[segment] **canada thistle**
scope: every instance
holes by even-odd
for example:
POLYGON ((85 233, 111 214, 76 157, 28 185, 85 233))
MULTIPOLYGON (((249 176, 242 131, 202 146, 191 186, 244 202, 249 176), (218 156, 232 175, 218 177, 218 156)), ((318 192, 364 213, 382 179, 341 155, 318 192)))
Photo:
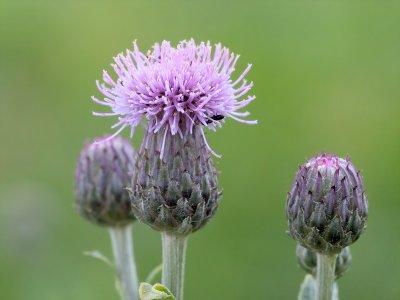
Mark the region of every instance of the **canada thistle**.
POLYGON ((350 245, 359 238, 366 225, 368 205, 360 172, 356 170, 349 158, 343 159, 333 155, 323 154, 311 159, 299 168, 294 181, 292 189, 288 196, 286 211, 291 236, 304 246, 314 251, 326 254, 337 254, 344 248, 350 245))
POLYGON ((134 42, 133 49, 116 56, 112 66, 118 78, 114 79, 104 70, 102 83, 98 83, 98 87, 105 97, 102 101, 93 97, 95 102, 110 108, 111 112, 93 114, 103 116, 118 116, 118 121, 113 127, 118 128, 115 134, 127 127, 131 127, 131 135, 143 119, 147 119, 147 126, 142 144, 138 154, 135 174, 132 178, 131 195, 133 210, 138 218, 153 228, 163 232, 163 284, 169 287, 178 300, 182 300, 182 293, 184 254, 186 247, 186 235, 199 229, 214 215, 221 195, 217 182, 217 172, 212 161, 211 153, 216 155, 208 144, 204 132, 204 128, 215 130, 223 124, 228 117, 243 123, 253 124, 257 122, 243 119, 250 113, 239 111, 254 100, 255 96, 247 95, 253 85, 244 79, 252 66, 248 65, 235 81, 232 77, 239 56, 218 44, 212 47, 209 42, 196 44, 194 40, 180 41, 175 48, 167 41, 154 44, 151 51, 144 54, 134 42))
POLYGON ((134 168, 134 163, 135 153, 132 147, 128 141, 119 137, 114 139, 108 139, 108 137, 103 137, 97 141, 87 144, 80 154, 76 168, 75 181, 75 189, 76 207, 79 213, 86 219, 99 225, 112 226, 124 226, 135 220, 134 215, 130 208, 129 195, 125 188, 130 184, 130 178, 134 168))
MULTIPOLYGON (((290 235, 301 245, 308 249, 296 253, 300 256, 300 263, 307 271, 315 274, 316 300, 332 300, 334 281, 348 266, 347 261, 343 255, 346 248, 358 239, 366 226, 368 206, 361 175, 356 169, 349 158, 344 159, 328 154, 322 154, 311 159, 299 168, 294 181, 293 186, 287 198, 286 209, 290 235)), ((300 295, 304 294, 305 284, 302 288, 300 295)), ((305 283, 313 283, 306 277, 305 283)))
POLYGON ((103 113, 96 112, 92 114, 99 116, 118 116, 118 122, 114 124, 112 128, 118 128, 114 135, 116 135, 125 128, 129 126, 133 135, 135 128, 141 123, 142 119, 148 119, 147 132, 165 135, 169 132, 172 136, 177 135, 181 137, 193 133, 194 127, 198 126, 204 138, 203 126, 213 130, 221 126, 228 117, 244 123, 253 124, 258 122, 242 119, 250 114, 239 111, 256 98, 247 95, 253 85, 244 79, 251 68, 250 63, 236 80, 230 79, 240 56, 231 52, 220 44, 215 45, 214 50, 209 42, 196 44, 194 40, 183 40, 175 48, 167 41, 154 44, 153 49, 145 54, 139 50, 137 43, 133 43, 133 49, 117 55, 112 66, 118 78, 114 79, 107 72, 103 70, 103 83, 97 82, 98 89, 104 96, 103 100, 92 98, 96 103, 107 107, 112 111, 103 113))
POLYGON ((76 206, 79 213, 86 219, 96 224, 108 227, 115 259, 115 266, 122 296, 124 300, 138 300, 138 281, 132 246, 131 225, 135 218, 130 206, 129 194, 126 189, 130 182, 130 178, 133 173, 135 158, 135 152, 128 140, 118 137, 112 139, 104 137, 85 146, 78 159, 75 178, 75 186, 76 206))

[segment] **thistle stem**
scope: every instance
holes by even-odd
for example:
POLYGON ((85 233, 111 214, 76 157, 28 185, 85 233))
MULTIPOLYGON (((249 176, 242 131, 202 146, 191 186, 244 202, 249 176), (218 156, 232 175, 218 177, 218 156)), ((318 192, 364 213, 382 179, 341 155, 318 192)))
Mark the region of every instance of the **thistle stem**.
POLYGON ((132 225, 128 225, 124 227, 113 227, 109 229, 116 270, 117 278, 120 284, 121 290, 121 298, 124 300, 138 300, 138 279, 136 267, 134 258, 132 234, 132 225))
POLYGON ((332 255, 325 255, 317 252, 317 276, 316 274, 317 287, 316 300, 332 300, 333 287, 335 280, 335 274, 336 254, 332 255))
POLYGON ((163 232, 162 235, 162 257, 163 261, 162 278, 162 284, 169 288, 174 295, 177 300, 183 300, 184 270, 185 272, 185 259, 187 243, 187 236, 182 237, 173 235, 163 232))

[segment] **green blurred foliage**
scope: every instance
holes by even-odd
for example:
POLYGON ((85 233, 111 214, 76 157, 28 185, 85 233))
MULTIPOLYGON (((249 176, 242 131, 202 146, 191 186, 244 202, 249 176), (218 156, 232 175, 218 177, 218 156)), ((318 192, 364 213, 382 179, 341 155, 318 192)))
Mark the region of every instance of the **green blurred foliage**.
MULTIPOLYGON (((209 134, 209 140, 214 149, 225 156, 217 161, 224 190, 224 200, 214 220, 204 229, 190 237, 187 262, 186 299, 238 299, 295 299, 304 274, 296 264, 295 244, 286 234, 284 203, 297 165, 316 153, 326 151, 343 155, 350 154, 355 164, 363 171, 370 203, 370 217, 367 231, 352 248, 354 261, 351 269, 339 282, 342 299, 400 299, 400 233, 400 184, 400 83, 400 6, 398 1, 293 0, 203 1, 148 0, 144 1, 49 1, 0 0, 0 290, 2 299, 24 300, 117 299, 112 271, 106 266, 83 255, 82 251, 95 249, 110 254, 107 232, 84 221, 74 212, 72 191, 75 161, 85 139, 111 132, 113 120, 91 117, 91 111, 99 109, 89 98, 97 92, 94 84, 115 54, 130 46, 135 38, 144 50, 162 39, 176 41, 187 38, 223 43, 241 55, 240 67, 251 61, 254 67, 249 77, 254 81, 257 100, 248 108, 261 123, 257 126, 248 126, 230 121, 216 133, 209 134)), ((142 281, 151 269, 160 262, 160 236, 140 223, 135 228, 135 248, 142 281)), ((139 134, 133 143, 139 145, 139 134)))

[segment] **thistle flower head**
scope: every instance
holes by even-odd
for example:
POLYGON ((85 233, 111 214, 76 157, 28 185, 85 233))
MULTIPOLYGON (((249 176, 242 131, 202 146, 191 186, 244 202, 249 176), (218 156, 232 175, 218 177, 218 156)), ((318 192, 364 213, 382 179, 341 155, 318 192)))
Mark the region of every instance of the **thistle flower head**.
POLYGON ((129 141, 119 137, 112 139, 105 137, 86 145, 80 154, 76 168, 75 179, 75 187, 76 207, 78 211, 83 217, 92 222, 100 225, 113 226, 123 226, 135 220, 130 204, 129 195, 126 188, 129 184, 133 172, 135 157, 135 153, 129 141))
POLYGON ((196 44, 194 40, 183 40, 175 48, 167 41, 154 44, 151 51, 146 54, 140 51, 135 41, 133 49, 117 55, 112 66, 116 74, 116 80, 105 71, 103 73, 103 83, 97 82, 98 88, 104 96, 103 101, 93 97, 94 102, 109 107, 111 112, 93 114, 103 116, 118 116, 118 121, 113 127, 118 129, 115 134, 130 126, 132 135, 134 130, 145 118, 148 122, 148 129, 154 133, 167 131, 182 138, 186 135, 193 133, 194 126, 199 125, 215 130, 229 117, 241 122, 252 124, 257 122, 243 119, 250 113, 240 111, 256 97, 247 95, 253 85, 252 81, 248 83, 245 78, 251 67, 250 65, 235 79, 231 79, 239 56, 219 44, 212 47, 209 42, 196 44))
POLYGON ((299 168, 294 181, 292 189, 288 196, 286 208, 290 234, 302 245, 314 251, 327 254, 338 253, 345 247, 356 241, 364 230, 366 223, 368 206, 361 175, 356 169, 349 158, 343 159, 334 155, 322 154, 311 159, 299 168))

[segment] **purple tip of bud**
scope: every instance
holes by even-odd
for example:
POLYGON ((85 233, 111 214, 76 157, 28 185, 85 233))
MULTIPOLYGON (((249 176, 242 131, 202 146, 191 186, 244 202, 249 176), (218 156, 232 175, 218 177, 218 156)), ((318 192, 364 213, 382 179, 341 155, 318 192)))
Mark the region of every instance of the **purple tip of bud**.
POLYGON ((103 74, 103 82, 97 82, 98 89, 104 96, 103 100, 92 97, 96 103, 107 107, 112 112, 100 113, 95 112, 94 115, 118 117, 118 121, 112 128, 118 128, 115 135, 127 127, 131 127, 131 134, 144 118, 148 121, 149 130, 155 133, 167 131, 173 135, 182 136, 193 133, 194 126, 199 125, 215 130, 221 127, 227 117, 248 124, 254 124, 258 122, 244 119, 250 114, 241 110, 254 100, 256 96, 248 95, 253 86, 253 82, 248 82, 244 79, 251 68, 251 64, 234 80, 233 75, 239 56, 220 44, 213 46, 208 42, 197 43, 193 40, 181 41, 175 48, 168 40, 155 44, 149 52, 143 53, 135 42, 132 49, 117 55, 112 66, 116 75, 114 80, 105 70, 103 74))
POLYGON ((352 163, 349 158, 343 159, 337 156, 329 154, 322 154, 308 160, 297 172, 293 186, 288 196, 286 212, 289 222, 290 234, 303 245, 315 251, 326 253, 337 253, 342 249, 357 240, 364 228, 367 218, 367 201, 364 191, 363 182, 361 176, 352 163))

